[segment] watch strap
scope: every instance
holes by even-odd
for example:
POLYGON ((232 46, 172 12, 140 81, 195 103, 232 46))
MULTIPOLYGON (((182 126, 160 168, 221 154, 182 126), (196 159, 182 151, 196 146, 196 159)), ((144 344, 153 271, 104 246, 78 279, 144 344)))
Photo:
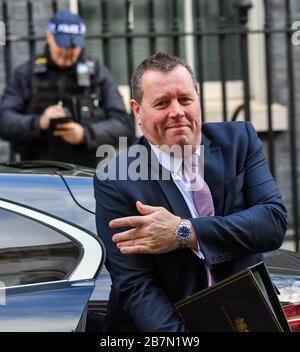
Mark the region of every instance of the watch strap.
POLYGON ((183 240, 178 237, 178 230, 180 227, 181 226, 189 226, 187 227, 191 228, 191 226, 190 222, 186 219, 181 219, 180 223, 176 231, 176 235, 178 240, 180 250, 181 249, 187 248, 190 240, 190 238, 186 240, 183 240))

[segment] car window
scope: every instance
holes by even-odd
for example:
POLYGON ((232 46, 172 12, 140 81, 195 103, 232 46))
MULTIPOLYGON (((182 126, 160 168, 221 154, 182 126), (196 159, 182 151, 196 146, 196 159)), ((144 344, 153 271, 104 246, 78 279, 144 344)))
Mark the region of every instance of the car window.
POLYGON ((78 263, 80 258, 80 250, 78 245, 63 234, 47 225, 8 210, 0 208, 0 280, 6 287, 66 279, 72 272, 78 263))

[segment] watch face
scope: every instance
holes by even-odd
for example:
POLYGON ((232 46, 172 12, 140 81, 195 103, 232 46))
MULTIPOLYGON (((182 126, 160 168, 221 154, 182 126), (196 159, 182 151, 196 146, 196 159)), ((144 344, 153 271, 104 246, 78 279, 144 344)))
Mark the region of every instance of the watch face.
POLYGON ((181 225, 180 227, 179 225, 178 232, 178 239, 181 240, 189 240, 191 236, 191 234, 192 232, 190 227, 185 225, 181 225))

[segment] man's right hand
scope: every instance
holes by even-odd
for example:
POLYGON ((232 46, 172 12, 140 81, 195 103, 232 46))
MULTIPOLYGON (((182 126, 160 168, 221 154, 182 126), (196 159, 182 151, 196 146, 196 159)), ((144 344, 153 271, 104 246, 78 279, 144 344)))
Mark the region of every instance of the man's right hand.
MULTIPOLYGON (((142 216, 132 216, 114 219, 109 222, 109 227, 113 229, 127 227, 131 227, 131 229, 114 234, 112 240, 123 254, 157 254, 166 253, 176 249, 180 246, 176 234, 176 230, 180 222, 181 218, 173 214, 163 207, 153 206, 143 204, 139 201, 136 202, 136 208, 142 216)), ((189 247, 193 249, 197 249, 197 238, 194 230, 191 224, 192 230, 192 237, 189 243, 189 247)))
POLYGON ((49 128, 50 120, 50 119, 55 118, 65 117, 66 115, 66 113, 63 107, 59 105, 53 105, 48 107, 47 107, 41 115, 39 123, 41 130, 46 130, 49 128))

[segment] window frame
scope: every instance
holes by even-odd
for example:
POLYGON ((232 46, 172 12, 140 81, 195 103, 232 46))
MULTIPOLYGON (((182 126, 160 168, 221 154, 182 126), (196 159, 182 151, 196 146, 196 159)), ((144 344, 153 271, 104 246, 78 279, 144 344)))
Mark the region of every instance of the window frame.
POLYGON ((72 272, 69 274, 67 279, 40 282, 21 285, 0 287, 0 290, 17 287, 22 287, 51 284, 58 282, 70 282, 95 279, 97 274, 102 267, 105 259, 105 251, 103 243, 90 232, 75 225, 67 221, 63 221, 56 217, 29 207, 5 200, 0 200, 0 209, 4 209, 28 218, 54 230, 76 243, 77 247, 79 243, 80 250, 80 254, 72 272))

